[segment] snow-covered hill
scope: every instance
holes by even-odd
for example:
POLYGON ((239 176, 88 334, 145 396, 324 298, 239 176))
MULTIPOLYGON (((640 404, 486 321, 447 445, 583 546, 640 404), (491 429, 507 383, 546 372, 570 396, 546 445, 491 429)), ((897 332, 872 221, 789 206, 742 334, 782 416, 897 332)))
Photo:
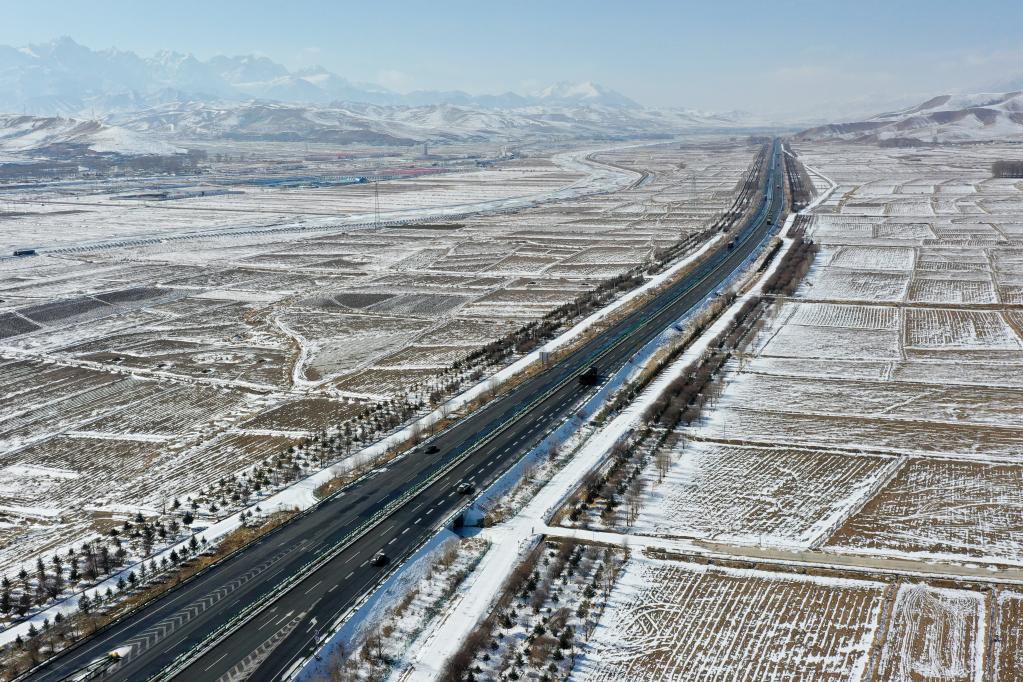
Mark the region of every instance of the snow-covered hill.
POLYGON ((535 105, 504 109, 445 104, 414 106, 347 103, 324 107, 255 101, 245 103, 189 101, 169 103, 140 111, 112 116, 112 122, 138 132, 156 134, 172 139, 259 139, 407 145, 423 141, 460 141, 521 139, 525 137, 601 137, 666 134, 699 128, 738 128, 750 125, 750 121, 743 116, 716 115, 677 109, 629 109, 596 105, 535 105))
POLYGON ((900 140, 948 143, 999 140, 1023 140, 1023 90, 1005 93, 985 93, 965 95, 941 95, 913 107, 881 114, 862 121, 819 126, 799 133, 796 139, 811 140, 838 140, 875 143, 900 140))
POLYGON ((117 154, 125 156, 139 156, 146 155, 165 156, 185 153, 184 149, 125 128, 107 125, 95 120, 80 120, 52 117, 45 118, 28 116, 0 116, 0 161, 20 160, 50 155, 85 154, 117 154))

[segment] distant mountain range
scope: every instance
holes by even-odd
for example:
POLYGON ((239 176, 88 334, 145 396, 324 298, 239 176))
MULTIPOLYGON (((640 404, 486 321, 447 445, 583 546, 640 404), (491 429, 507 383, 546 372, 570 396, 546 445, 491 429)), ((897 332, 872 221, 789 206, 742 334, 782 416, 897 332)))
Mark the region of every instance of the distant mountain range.
POLYGON ((438 104, 417 106, 346 103, 329 106, 314 106, 273 102, 208 102, 191 101, 165 104, 140 111, 112 115, 109 121, 132 130, 170 139, 217 139, 303 141, 407 145, 426 141, 437 142, 515 140, 530 137, 610 137, 666 135, 696 128, 733 128, 743 125, 743 118, 681 110, 630 109, 595 105, 536 105, 505 109, 449 104, 438 104))
POLYGON ((352 82, 321 67, 293 71, 263 56, 218 56, 204 61, 187 54, 162 50, 149 58, 117 49, 93 50, 65 37, 46 43, 18 47, 0 46, 0 111, 13 114, 0 119, 0 153, 25 159, 53 156, 70 149, 85 154, 164 155, 182 153, 189 140, 223 139, 328 142, 338 144, 412 145, 420 142, 491 141, 573 137, 606 138, 666 136, 695 129, 739 129, 757 126, 750 115, 739 111, 720 114, 681 109, 647 109, 624 95, 591 82, 575 83, 560 82, 530 94, 471 95, 460 91, 419 91, 400 94, 375 85, 352 82))
POLYGON ((963 95, 941 95, 909 108, 881 114, 865 120, 814 127, 798 134, 796 138, 809 141, 833 140, 888 144, 939 143, 953 143, 1007 140, 1023 141, 1023 90, 1004 93, 986 93, 963 95))
POLYGON ((588 105, 636 109, 642 107, 626 96, 593 83, 559 83, 527 96, 514 93, 475 96, 461 91, 422 91, 400 94, 375 85, 353 82, 321 67, 293 71, 263 56, 217 56, 203 62, 192 55, 163 50, 146 59, 132 52, 113 49, 93 50, 66 36, 51 42, 20 47, 0 46, 0 111, 46 116, 77 116, 138 110, 177 101, 266 100, 322 106, 338 102, 357 102, 366 104, 418 106, 448 104, 480 108, 516 108, 528 106, 588 105))

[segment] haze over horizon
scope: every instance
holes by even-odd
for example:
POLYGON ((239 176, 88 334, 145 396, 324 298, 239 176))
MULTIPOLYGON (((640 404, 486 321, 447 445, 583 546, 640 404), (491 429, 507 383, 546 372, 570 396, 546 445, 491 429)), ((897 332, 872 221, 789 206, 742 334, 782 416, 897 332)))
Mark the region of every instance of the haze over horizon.
POLYGON ((987 12, 955 2, 902 3, 894 7, 873 0, 840 7, 793 1, 765 12, 762 5, 743 1, 724 8, 656 2, 633 6, 568 2, 549 7, 529 2, 511 8, 455 2, 429 6, 409 3, 392 8, 385 20, 369 5, 338 6, 318 1, 255 9, 234 0, 213 5, 186 0, 171 6, 140 6, 120 0, 101 0, 87 6, 65 0, 41 5, 21 3, 9 7, 0 34, 0 43, 18 47, 67 35, 89 48, 131 50, 146 58, 162 50, 194 54, 199 60, 221 55, 261 54, 294 70, 320 65, 354 82, 371 83, 402 93, 419 90, 461 90, 471 94, 530 93, 557 81, 594 81, 645 105, 681 107, 715 111, 747 110, 766 115, 790 116, 797 111, 835 117, 858 107, 865 113, 947 92, 984 90, 1020 77, 1023 48, 1013 27, 1023 22, 1023 7, 1009 2, 986 2, 987 12), (756 44, 788 39, 789 45, 767 67, 757 56, 756 44))

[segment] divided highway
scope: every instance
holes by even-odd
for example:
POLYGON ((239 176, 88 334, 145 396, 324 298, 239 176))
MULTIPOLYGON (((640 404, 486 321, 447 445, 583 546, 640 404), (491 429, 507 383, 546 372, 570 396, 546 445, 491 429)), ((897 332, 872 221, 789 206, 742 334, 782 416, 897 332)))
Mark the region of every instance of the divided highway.
POLYGON ((392 566, 375 566, 371 558, 381 550, 397 563, 431 537, 441 523, 467 502, 455 489, 464 480, 481 490, 503 473, 548 432, 569 418, 592 388, 581 385, 577 377, 593 365, 604 375, 615 373, 635 353, 725 282, 750 254, 763 245, 785 216, 785 195, 780 143, 771 146, 769 169, 757 212, 729 246, 723 246, 696 270, 540 374, 524 382, 512 392, 459 421, 431 441, 439 451, 428 455, 423 447, 332 496, 253 545, 27 676, 31 680, 99 679, 136 681, 149 679, 278 681, 290 673, 313 651, 313 643, 377 586, 392 566), (115 649, 130 651, 121 661, 86 679, 86 670, 115 649))

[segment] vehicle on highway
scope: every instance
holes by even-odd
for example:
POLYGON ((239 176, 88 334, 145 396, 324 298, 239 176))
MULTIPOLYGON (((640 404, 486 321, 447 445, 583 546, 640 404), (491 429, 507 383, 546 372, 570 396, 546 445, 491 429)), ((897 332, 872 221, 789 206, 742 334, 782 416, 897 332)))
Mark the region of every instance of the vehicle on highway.
POLYGON ((431 444, 424 449, 425 454, 435 454, 439 452, 439 447, 435 445, 431 444))
POLYGON ((595 365, 591 365, 588 369, 579 376, 579 384, 586 386, 594 386, 598 384, 600 380, 600 374, 598 369, 595 365))
POLYGON ((385 552, 379 551, 371 558, 370 563, 375 566, 383 566, 387 564, 389 560, 389 558, 385 552))
POLYGON ((475 489, 474 485, 468 482, 462 482, 457 486, 456 491, 460 494, 471 494, 475 489))
POLYGON ((730 241, 729 241, 726 247, 730 250, 734 249, 735 245, 735 241, 734 239, 730 241))
POLYGON ((83 682, 96 679, 105 675, 108 669, 113 665, 120 661, 122 657, 119 651, 115 650, 91 662, 85 667, 69 678, 73 682, 83 682))

